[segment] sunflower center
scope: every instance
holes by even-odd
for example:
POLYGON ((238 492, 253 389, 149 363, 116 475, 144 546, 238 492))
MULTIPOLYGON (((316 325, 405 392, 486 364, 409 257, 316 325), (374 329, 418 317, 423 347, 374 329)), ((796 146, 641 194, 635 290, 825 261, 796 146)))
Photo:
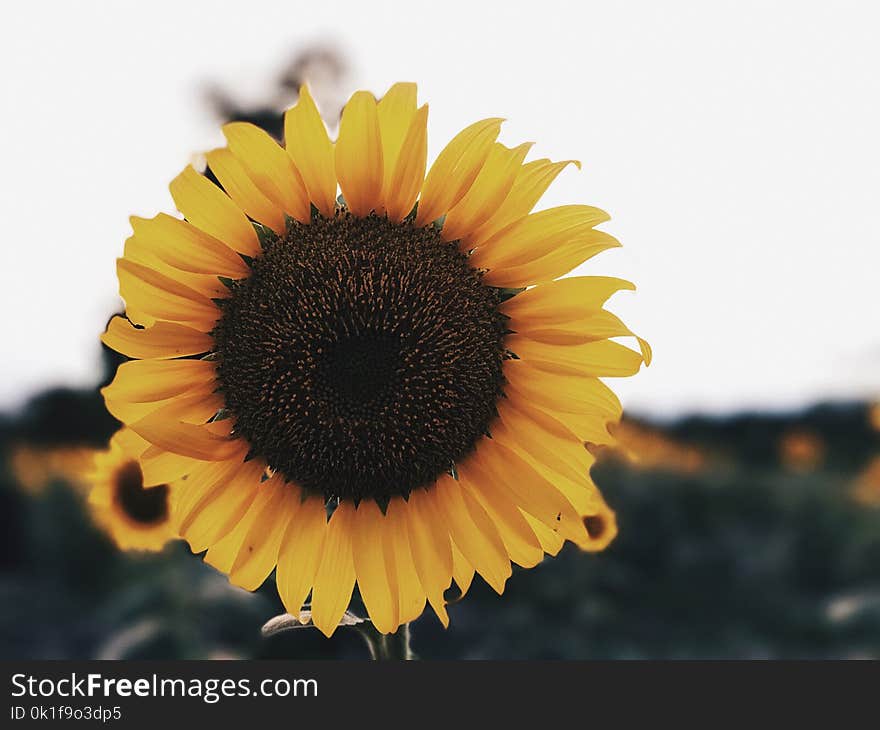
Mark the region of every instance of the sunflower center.
POLYGON ((141 469, 137 461, 129 461, 118 470, 115 476, 115 498, 118 506, 128 518, 139 524, 150 525, 162 522, 168 516, 168 488, 165 484, 144 489, 141 469))
POLYGON ((318 216, 308 225, 294 223, 254 261, 252 276, 235 284, 215 330, 219 387, 235 419, 236 430, 269 465, 306 489, 330 498, 385 500, 429 484, 467 453, 488 429, 502 385, 504 318, 498 311, 499 291, 485 285, 455 244, 444 242, 435 228, 393 223, 382 217, 357 218, 343 212, 330 219, 318 216))

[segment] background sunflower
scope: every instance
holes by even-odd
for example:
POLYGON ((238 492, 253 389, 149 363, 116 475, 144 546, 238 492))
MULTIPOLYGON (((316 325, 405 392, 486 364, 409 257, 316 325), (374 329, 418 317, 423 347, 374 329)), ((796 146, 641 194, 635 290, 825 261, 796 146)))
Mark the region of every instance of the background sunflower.
POLYGON ((123 550, 159 551, 177 535, 173 504, 175 497, 175 485, 161 484, 145 487, 141 468, 136 457, 137 452, 144 448, 136 434, 122 430, 111 438, 107 451, 95 453, 93 468, 86 476, 86 481, 92 485, 88 495, 88 501, 95 522, 110 535, 118 547, 123 550))

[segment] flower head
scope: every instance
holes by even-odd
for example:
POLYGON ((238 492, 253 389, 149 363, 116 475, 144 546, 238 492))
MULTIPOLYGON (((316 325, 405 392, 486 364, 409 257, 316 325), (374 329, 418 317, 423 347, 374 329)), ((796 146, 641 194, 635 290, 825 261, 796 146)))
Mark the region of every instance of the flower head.
POLYGON ((206 155, 213 181, 189 167, 170 184, 183 220, 162 214, 149 220, 137 218, 117 270, 127 317, 112 320, 103 341, 131 358, 103 392, 109 410, 144 440, 139 458, 147 486, 184 478, 176 511, 181 535, 237 585, 255 590, 275 568, 280 597, 295 616, 311 593, 312 620, 326 635, 334 632, 356 586, 377 629, 386 633, 419 616, 428 602, 445 625, 448 621, 444 593, 453 580, 464 593, 476 572, 501 593, 512 563, 531 568, 569 539, 588 551, 604 548, 615 534, 614 516, 589 478, 592 458, 583 443, 611 441, 606 425, 620 417, 620 403, 599 377, 633 375, 651 355, 644 341, 636 352, 610 339, 633 334, 601 305, 617 290, 635 288, 626 281, 603 277, 557 278, 617 241, 595 227, 609 217, 594 207, 574 205, 529 213, 552 181, 569 163, 540 159, 524 163, 530 144, 509 148, 497 142, 501 119, 485 119, 466 128, 447 145, 427 172, 427 106, 417 106, 415 84, 397 84, 378 102, 368 92, 355 92, 343 111, 338 139, 333 143, 306 88, 286 115, 284 147, 255 126, 235 122, 223 128, 229 146, 206 155))
POLYGON ((145 443, 135 434, 123 428, 111 440, 107 450, 94 456, 94 470, 88 479, 92 485, 89 495, 89 502, 95 521, 108 532, 118 547, 123 550, 159 551, 170 541, 177 537, 172 506, 174 486, 167 484, 157 484, 145 487, 140 466, 133 454, 143 449, 145 443))

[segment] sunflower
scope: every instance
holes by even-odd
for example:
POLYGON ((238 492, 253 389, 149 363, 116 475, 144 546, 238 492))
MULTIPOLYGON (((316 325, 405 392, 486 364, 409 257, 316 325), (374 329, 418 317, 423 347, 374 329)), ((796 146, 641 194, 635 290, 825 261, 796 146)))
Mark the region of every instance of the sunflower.
POLYGON ((39 494, 53 481, 60 480, 78 489, 87 484, 87 477, 92 468, 96 452, 93 448, 81 446, 55 445, 35 445, 20 443, 12 447, 10 461, 10 469, 17 483, 29 494, 39 494))
POLYGON ((94 458, 94 469, 89 479, 92 485, 89 495, 89 502, 95 521, 108 532, 118 547, 123 550, 159 551, 171 540, 177 537, 172 508, 174 489, 173 485, 161 484, 145 487, 139 463, 133 454, 146 448, 147 444, 135 434, 123 428, 113 436, 106 451, 97 453, 94 458))
POLYGON ((296 616, 311 594, 312 622, 330 636, 357 590, 377 630, 389 633, 422 614, 427 602, 447 626, 446 593, 453 581, 464 595, 476 572, 500 594, 514 564, 531 568, 570 541, 586 550, 602 550, 616 534, 615 518, 588 476, 593 459, 584 443, 610 443, 607 425, 621 417, 621 403, 599 377, 633 375, 651 355, 643 340, 640 353, 610 339, 633 334, 602 306, 613 293, 634 285, 608 277, 558 278, 618 241, 595 227, 609 218, 594 206, 570 205, 530 213, 542 194, 569 162, 525 161, 530 144, 508 147, 497 142, 502 119, 490 118, 468 126, 449 143, 426 173, 428 106, 418 107, 414 83, 395 84, 380 101, 360 90, 345 105, 337 141, 332 141, 307 87, 285 116, 284 147, 250 123, 230 123, 223 128, 228 146, 206 154, 210 177, 188 166, 169 186, 183 220, 162 213, 151 219, 136 218, 117 270, 127 318, 112 319, 103 341, 129 358, 103 393, 109 410, 149 444, 139 456, 146 486, 185 478, 176 507, 181 536, 235 584, 253 591, 275 570, 277 589, 287 610, 296 616))

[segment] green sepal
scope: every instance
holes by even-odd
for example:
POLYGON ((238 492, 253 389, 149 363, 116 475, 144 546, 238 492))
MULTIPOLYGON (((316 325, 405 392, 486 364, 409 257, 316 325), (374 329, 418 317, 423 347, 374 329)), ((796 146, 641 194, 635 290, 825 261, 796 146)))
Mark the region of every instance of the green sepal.
POLYGON ((383 515, 386 515, 388 507, 390 503, 391 497, 387 495, 384 495, 374 498, 374 500, 379 508, 383 515))
POLYGON ((265 252, 269 246, 277 241, 279 237, 273 230, 262 224, 252 220, 252 224, 256 232, 262 248, 265 252))
POLYGON ((497 288, 499 296, 501 302, 507 301, 525 290, 525 287, 515 288, 505 288, 497 288))
POLYGON ((216 422, 228 419, 232 416, 232 412, 226 408, 222 408, 216 412, 209 422, 216 422))
POLYGON ((414 223, 416 217, 418 212, 419 201, 417 200, 414 205, 410 212, 404 217, 404 222, 409 223, 414 223))

